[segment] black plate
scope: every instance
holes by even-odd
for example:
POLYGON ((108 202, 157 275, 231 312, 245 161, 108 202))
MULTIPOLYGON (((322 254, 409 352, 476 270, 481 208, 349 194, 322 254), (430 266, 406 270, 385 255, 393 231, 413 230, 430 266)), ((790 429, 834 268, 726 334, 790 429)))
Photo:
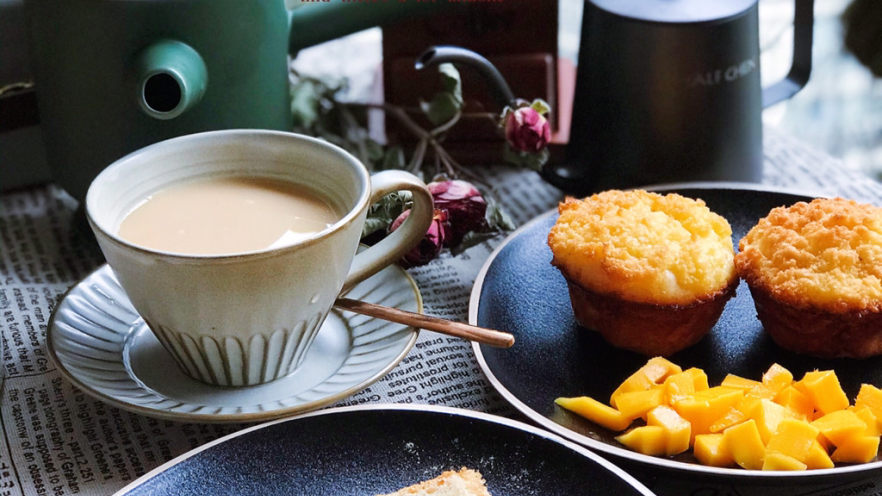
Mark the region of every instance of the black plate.
MULTIPOLYGON (((882 468, 879 462, 797 473, 774 473, 705 467, 697 464, 690 453, 671 459, 641 455, 624 448, 612 438, 615 434, 557 407, 553 402, 556 397, 588 395, 605 402, 618 384, 647 360, 644 356, 611 347, 598 334, 579 327, 574 320, 565 281, 556 268, 550 265, 552 256, 546 242, 548 233, 557 218, 556 210, 543 215, 516 231, 490 256, 475 283, 470 304, 470 322, 477 325, 510 331, 515 335, 516 343, 512 349, 501 349, 475 344, 474 349, 482 368, 499 392, 518 409, 539 424, 557 433, 603 452, 653 466, 738 477, 785 477, 817 480, 822 477, 864 473, 882 468)), ((794 354, 775 345, 762 329, 746 284, 742 282, 712 331, 696 345, 672 356, 671 360, 685 368, 695 366, 705 370, 712 386, 718 384, 728 372, 757 380, 774 361, 785 366, 799 379, 806 370, 834 368, 852 402, 862 382, 882 385, 882 357, 862 360, 846 359, 824 360, 794 354)), ((771 208, 811 199, 799 194, 768 190, 712 186, 673 189, 685 196, 703 199, 712 210, 725 217, 732 225, 734 244, 771 208)))
POLYGON ((442 471, 466 466, 481 471, 493 496, 560 495, 652 495, 650 491, 614 465, 576 444, 534 427, 504 418, 459 409, 422 406, 374 405, 336 408, 265 424, 230 435, 183 455, 147 474, 119 493, 130 495, 292 495, 367 496, 389 492, 439 475, 442 471))

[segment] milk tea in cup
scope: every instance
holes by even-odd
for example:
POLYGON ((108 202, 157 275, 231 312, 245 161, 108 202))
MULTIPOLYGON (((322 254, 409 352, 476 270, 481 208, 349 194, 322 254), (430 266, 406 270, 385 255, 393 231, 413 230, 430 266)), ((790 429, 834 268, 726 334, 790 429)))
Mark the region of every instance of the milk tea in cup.
POLYGON ((328 228, 342 217, 325 200, 306 188, 291 182, 243 176, 232 176, 197 180, 174 185, 154 193, 127 215, 120 225, 118 233, 120 237, 132 243, 153 249, 178 253, 215 255, 237 253, 280 247, 300 241, 328 228))
POLYGON ((157 143, 117 160, 95 178, 86 196, 86 215, 110 267, 138 313, 187 375, 212 385, 239 386, 265 383, 292 373, 303 361, 337 295, 397 260, 424 237, 432 218, 432 198, 423 182, 407 172, 390 170, 371 175, 357 159, 339 147, 317 139, 286 132, 259 130, 224 130, 184 136, 157 143), (406 223, 379 243, 356 254, 369 205, 387 193, 406 189, 413 193, 414 207, 406 223))

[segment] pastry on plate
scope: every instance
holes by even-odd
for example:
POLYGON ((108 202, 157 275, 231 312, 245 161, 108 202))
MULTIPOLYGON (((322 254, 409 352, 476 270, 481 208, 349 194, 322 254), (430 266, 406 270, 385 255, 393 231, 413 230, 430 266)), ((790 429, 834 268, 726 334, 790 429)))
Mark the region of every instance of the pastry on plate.
POLYGON ((439 496, 491 496, 485 486, 484 479, 478 471, 463 467, 458 471, 446 471, 433 479, 427 480, 382 496, 422 496, 426 495, 439 496))
POLYGON ((759 318, 765 330, 778 345, 794 352, 827 358, 838 357, 867 357, 882 354, 882 208, 841 198, 827 198, 773 209, 740 240, 736 263, 737 272, 749 285, 759 318))
POLYGON ((566 279, 575 317, 582 326, 597 331, 612 345, 641 353, 648 356, 669 355, 696 343, 711 329, 720 316, 727 300, 733 296, 738 281, 734 267, 734 254, 730 225, 724 218, 710 210, 702 200, 689 198, 673 193, 665 195, 639 190, 609 190, 580 200, 569 198, 559 205, 559 218, 549 233, 548 242, 553 254, 552 263, 566 279))

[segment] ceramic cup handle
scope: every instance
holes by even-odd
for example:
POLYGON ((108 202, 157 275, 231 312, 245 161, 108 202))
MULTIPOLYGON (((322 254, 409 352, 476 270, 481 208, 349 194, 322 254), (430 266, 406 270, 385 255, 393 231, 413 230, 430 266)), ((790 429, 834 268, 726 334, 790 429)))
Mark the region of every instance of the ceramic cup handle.
POLYGON ((412 174, 397 170, 386 170, 371 176, 371 203, 378 201, 385 195, 396 191, 405 190, 411 191, 413 195, 413 207, 411 213, 398 229, 373 246, 357 254, 354 259, 342 290, 344 292, 383 268, 398 260, 425 236, 433 217, 433 199, 425 184, 412 174))

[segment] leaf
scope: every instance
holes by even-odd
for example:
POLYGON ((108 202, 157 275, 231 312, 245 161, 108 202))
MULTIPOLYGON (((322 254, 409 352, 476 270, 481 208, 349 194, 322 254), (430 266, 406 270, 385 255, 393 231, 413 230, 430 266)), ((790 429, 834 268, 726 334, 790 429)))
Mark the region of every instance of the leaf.
POLYGON ((365 222, 362 233, 362 237, 366 237, 374 233, 379 231, 383 231, 387 230, 389 225, 392 222, 385 218, 375 217, 368 217, 365 222))
POLYGON ((439 125, 449 121, 459 112, 462 107, 462 100, 457 101, 454 95, 448 92, 440 92, 435 94, 429 103, 422 103, 421 106, 430 122, 434 125, 439 125))
POLYGON ((294 126, 310 129, 318 119, 319 99, 319 92, 315 85, 312 81, 306 80, 293 85, 291 89, 291 110, 293 117, 294 126))
POLYGON ((536 171, 540 171, 549 158, 550 154, 548 148, 543 148, 540 152, 534 153, 528 153, 516 150, 506 143, 503 149, 503 158, 506 162, 531 169, 536 171))
POLYGON ((487 203, 485 218, 489 227, 495 230, 509 231, 513 230, 517 227, 515 223, 499 204, 498 202, 489 195, 484 195, 485 200, 487 203))
POLYGON ((549 113, 551 109, 548 103, 541 99, 536 98, 538 99, 534 99, 530 106, 534 110, 540 114, 545 115, 549 113))
POLYGON ((457 102, 461 105, 463 101, 462 94, 461 80, 460 73, 452 63, 443 63, 438 66, 439 73, 441 76, 441 83, 445 92, 451 93, 457 102))
POLYGON ((459 245, 451 249, 451 253, 454 255, 458 255, 470 248, 502 234, 498 231, 482 232, 471 231, 466 233, 459 245))
POLYGON ((398 169, 404 169, 406 161, 403 149, 400 146, 396 145, 388 148, 384 154, 381 166, 381 170, 398 169))

